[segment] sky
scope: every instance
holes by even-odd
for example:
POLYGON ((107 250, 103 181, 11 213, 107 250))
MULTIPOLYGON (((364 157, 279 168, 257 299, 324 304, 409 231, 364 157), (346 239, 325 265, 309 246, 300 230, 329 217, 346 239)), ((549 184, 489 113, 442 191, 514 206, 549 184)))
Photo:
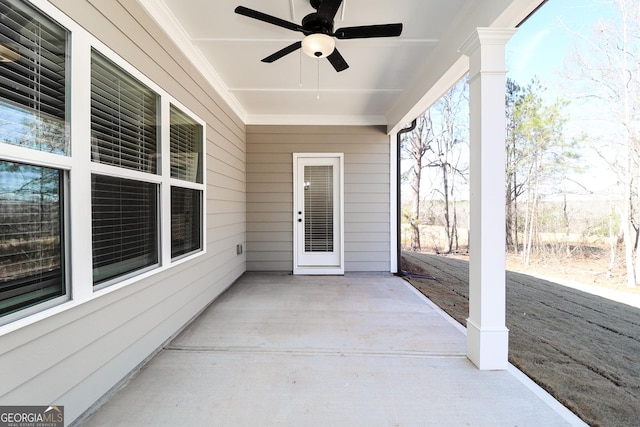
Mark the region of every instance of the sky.
POLYGON ((521 25, 518 31, 509 42, 506 48, 508 76, 520 84, 525 86, 535 75, 551 89, 554 89, 556 84, 563 72, 566 59, 577 41, 571 32, 582 34, 589 34, 594 25, 600 20, 612 16, 613 10, 608 2, 600 0, 550 0, 521 25))
MULTIPOLYGON (((611 0, 550 0, 521 25, 518 31, 507 44, 506 51, 508 77, 522 85, 527 85, 536 76, 547 90, 542 96, 549 104, 560 98, 569 100, 571 104, 564 110, 569 119, 565 127, 565 135, 574 136, 585 132, 594 136, 602 133, 603 123, 593 119, 593 114, 586 113, 596 107, 595 104, 578 100, 565 71, 571 66, 570 54, 580 43, 584 43, 577 34, 585 36, 592 34, 594 27, 601 21, 616 18, 616 13, 611 0)), ((585 150, 582 154, 586 171, 575 178, 596 194, 607 194, 613 179, 609 171, 596 153, 585 150)), ((577 193, 583 192, 575 187, 577 193)))
MULTIPOLYGON (((611 131, 606 121, 606 115, 601 115, 600 121, 595 119, 601 111, 599 104, 578 99, 575 88, 567 77, 567 69, 571 68, 570 54, 583 42, 577 34, 587 37, 592 34, 594 28, 601 20, 610 20, 616 17, 616 9, 612 6, 613 0, 550 0, 524 22, 506 46, 507 76, 520 85, 525 87, 535 76, 547 90, 541 94, 546 103, 553 104, 559 98, 571 101, 564 111, 568 119, 565 128, 565 136, 572 137, 587 132, 595 141, 599 135, 611 131)), ((574 192, 568 197, 581 199, 593 196, 599 199, 611 196, 611 187, 615 180, 606 165, 594 150, 586 149, 582 151, 584 172, 571 177, 587 187, 588 191, 584 191, 582 187, 567 184, 573 188, 565 188, 574 192)))

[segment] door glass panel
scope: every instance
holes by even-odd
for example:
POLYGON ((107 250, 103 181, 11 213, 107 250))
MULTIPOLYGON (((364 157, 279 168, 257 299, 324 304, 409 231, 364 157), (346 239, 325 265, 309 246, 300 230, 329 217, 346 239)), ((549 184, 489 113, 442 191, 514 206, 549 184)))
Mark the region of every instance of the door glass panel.
POLYGON ((329 165, 319 165, 317 166, 306 166, 304 169, 304 193, 305 215, 305 227, 304 234, 305 252, 333 252, 334 243, 333 238, 334 234, 333 213, 334 215, 333 184, 333 166, 329 165))

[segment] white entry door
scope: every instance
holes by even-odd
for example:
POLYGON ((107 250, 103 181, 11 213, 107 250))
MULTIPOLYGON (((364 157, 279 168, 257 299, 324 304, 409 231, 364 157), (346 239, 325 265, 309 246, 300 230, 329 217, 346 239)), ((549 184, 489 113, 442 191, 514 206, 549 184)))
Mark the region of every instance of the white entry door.
POLYGON ((294 274, 344 274, 343 225, 343 154, 321 154, 293 153, 294 187, 294 274))

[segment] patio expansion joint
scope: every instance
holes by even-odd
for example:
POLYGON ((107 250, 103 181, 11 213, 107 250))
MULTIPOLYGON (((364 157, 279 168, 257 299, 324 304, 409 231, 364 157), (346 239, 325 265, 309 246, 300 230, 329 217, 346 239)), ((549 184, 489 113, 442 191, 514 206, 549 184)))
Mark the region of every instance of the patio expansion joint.
POLYGON ((459 352, 433 352, 402 350, 376 350, 342 349, 302 349, 298 348, 282 349, 271 349, 252 347, 239 347, 193 346, 181 346, 171 345, 164 348, 164 351, 197 353, 226 354, 261 354, 284 355, 309 356, 353 357, 387 357, 410 358, 461 358, 466 359, 466 354, 459 352))

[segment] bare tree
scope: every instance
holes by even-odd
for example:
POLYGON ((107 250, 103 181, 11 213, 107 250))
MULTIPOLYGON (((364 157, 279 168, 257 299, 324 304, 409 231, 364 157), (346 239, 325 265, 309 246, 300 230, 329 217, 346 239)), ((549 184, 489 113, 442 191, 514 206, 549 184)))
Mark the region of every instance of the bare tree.
POLYGON ((627 285, 634 288, 640 281, 640 252, 638 248, 638 238, 640 234, 640 205, 638 185, 640 180, 640 129, 638 125, 640 117, 640 3, 636 0, 613 0, 616 17, 600 21, 589 36, 577 34, 581 43, 577 45, 571 60, 569 74, 583 94, 582 99, 597 107, 597 117, 591 117, 595 121, 602 121, 606 126, 606 133, 596 139, 598 152, 617 177, 617 188, 622 187, 621 195, 624 202, 621 214, 621 225, 625 248, 625 258, 627 274, 627 285))
POLYGON ((438 173, 439 186, 434 188, 434 192, 444 200, 443 211, 445 232, 447 239, 447 253, 459 250, 457 211, 457 185, 459 180, 466 182, 468 175, 468 162, 462 162, 463 151, 458 147, 462 144, 468 144, 468 80, 466 76, 442 96, 432 108, 432 115, 438 118, 431 119, 435 127, 433 142, 428 148, 427 158, 429 159, 427 167, 436 169, 438 173))
POLYGON ((433 128, 430 111, 428 111, 417 118, 415 128, 410 132, 405 134, 403 148, 404 158, 410 161, 411 165, 408 171, 404 175, 404 179, 408 180, 411 196, 411 207, 409 212, 405 212, 404 217, 408 221, 411 231, 411 240, 410 249, 413 251, 420 251, 422 247, 420 235, 421 213, 420 207, 421 199, 421 190, 422 176, 425 165, 425 155, 433 140, 433 128))

